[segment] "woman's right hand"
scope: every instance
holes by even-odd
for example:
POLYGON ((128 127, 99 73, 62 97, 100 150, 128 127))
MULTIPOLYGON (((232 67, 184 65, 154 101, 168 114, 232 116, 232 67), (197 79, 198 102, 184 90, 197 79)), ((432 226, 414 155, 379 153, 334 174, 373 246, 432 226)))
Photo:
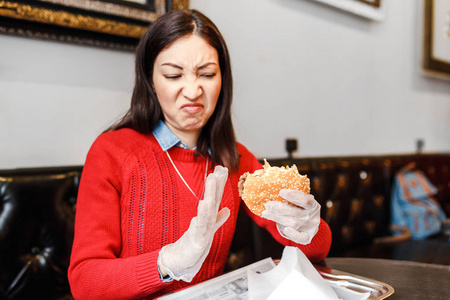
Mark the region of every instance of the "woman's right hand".
POLYGON ((174 243, 164 246, 159 253, 158 264, 160 271, 163 276, 167 274, 172 278, 176 280, 182 280, 187 282, 191 282, 193 278, 199 271, 210 250, 215 232, 223 225, 230 215, 230 210, 225 207, 218 211, 222 197, 224 188, 228 177, 228 169, 221 166, 216 166, 214 173, 209 174, 205 183, 205 193, 204 200, 199 201, 197 213, 197 216, 193 218, 187 231, 174 243))

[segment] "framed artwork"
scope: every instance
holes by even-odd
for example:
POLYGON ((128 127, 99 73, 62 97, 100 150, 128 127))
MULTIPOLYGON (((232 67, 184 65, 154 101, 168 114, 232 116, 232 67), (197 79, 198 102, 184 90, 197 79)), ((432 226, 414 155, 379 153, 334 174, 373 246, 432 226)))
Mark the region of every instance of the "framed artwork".
POLYGON ((34 38, 48 39, 95 46, 129 50, 133 50, 149 25, 160 16, 173 9, 186 9, 189 5, 189 0, 33 0, 0 0, 0 33, 17 35, 34 38))
POLYGON ((446 0, 424 0, 424 52, 423 66, 426 72, 430 75, 450 79, 450 1, 446 0))
POLYGON ((349 12, 360 16, 365 18, 377 21, 381 21, 385 19, 385 11, 384 2, 387 0, 314 0, 349 12))

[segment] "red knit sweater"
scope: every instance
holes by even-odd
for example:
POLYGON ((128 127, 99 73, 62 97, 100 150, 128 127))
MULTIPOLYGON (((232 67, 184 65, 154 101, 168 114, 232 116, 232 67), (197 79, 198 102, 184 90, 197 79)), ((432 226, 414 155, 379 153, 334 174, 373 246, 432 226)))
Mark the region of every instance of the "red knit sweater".
MULTIPOLYGON (((165 245, 174 242, 188 229, 191 219, 196 215, 198 201, 185 186, 153 135, 143 135, 129 129, 122 129, 101 135, 93 144, 86 159, 79 190, 75 226, 75 236, 68 275, 72 293, 76 299, 126 299, 153 298, 221 274, 228 254, 235 228, 238 211, 241 202, 237 189, 239 176, 243 173, 261 168, 260 162, 245 148, 238 143, 238 148, 241 158, 239 172, 230 172, 220 207, 228 207, 232 214, 223 226, 216 232, 210 252, 201 269, 190 284, 180 281, 165 283, 161 282, 157 266, 157 260, 160 249, 165 245)), ((311 244, 304 246, 296 244, 279 236, 275 223, 248 213, 258 225, 266 227, 281 244, 298 246, 312 261, 322 260, 328 253, 331 243, 331 231, 325 222, 321 221, 319 230, 311 244)), ((194 158, 194 151, 173 147, 169 152, 176 166, 194 192, 200 196, 204 183, 205 159, 201 157, 194 158)))

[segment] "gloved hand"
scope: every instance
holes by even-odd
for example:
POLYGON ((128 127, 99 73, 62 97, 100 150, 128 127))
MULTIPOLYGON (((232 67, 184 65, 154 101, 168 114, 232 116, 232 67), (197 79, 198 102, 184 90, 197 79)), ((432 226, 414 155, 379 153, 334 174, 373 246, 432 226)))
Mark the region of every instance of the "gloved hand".
POLYGON ((161 272, 166 272, 172 279, 190 282, 200 269, 209 252, 213 239, 215 233, 219 227, 223 225, 230 215, 230 210, 225 207, 218 211, 227 179, 228 175, 228 169, 217 165, 213 173, 208 176, 205 183, 205 191, 204 200, 199 201, 197 212, 197 216, 193 218, 187 231, 174 243, 164 246, 159 253, 158 264, 161 272))
POLYGON ((301 191, 294 190, 282 189, 278 194, 287 201, 300 207, 298 207, 277 201, 269 201, 265 204, 266 210, 262 211, 262 216, 277 223, 277 228, 279 232, 283 237, 300 244, 309 244, 318 230, 320 222, 320 206, 312 194, 307 194, 301 191))

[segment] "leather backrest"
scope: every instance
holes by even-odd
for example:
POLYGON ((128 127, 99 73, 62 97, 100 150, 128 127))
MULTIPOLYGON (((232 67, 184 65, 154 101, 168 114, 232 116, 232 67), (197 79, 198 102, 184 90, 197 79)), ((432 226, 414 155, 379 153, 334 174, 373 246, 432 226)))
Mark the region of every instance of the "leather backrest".
POLYGON ((436 197, 448 216, 450 216, 450 154, 424 154, 422 155, 408 155, 333 157, 301 158, 287 159, 269 159, 270 164, 277 166, 296 164, 300 173, 308 175, 311 182, 311 192, 322 207, 321 211, 322 217, 331 227, 333 237, 332 254, 354 247, 368 245, 377 237, 390 235, 389 225, 390 221, 390 202, 392 185, 395 174, 402 168, 411 162, 415 162, 417 168, 423 171, 430 180, 438 189, 436 197))
POLYGON ((78 187, 82 166, 58 168, 42 168, 7 170, 0 171, 0 258, 0 299, 55 299, 64 297, 71 294, 67 279, 67 269, 69 264, 70 254, 73 239, 75 210, 78 187))

